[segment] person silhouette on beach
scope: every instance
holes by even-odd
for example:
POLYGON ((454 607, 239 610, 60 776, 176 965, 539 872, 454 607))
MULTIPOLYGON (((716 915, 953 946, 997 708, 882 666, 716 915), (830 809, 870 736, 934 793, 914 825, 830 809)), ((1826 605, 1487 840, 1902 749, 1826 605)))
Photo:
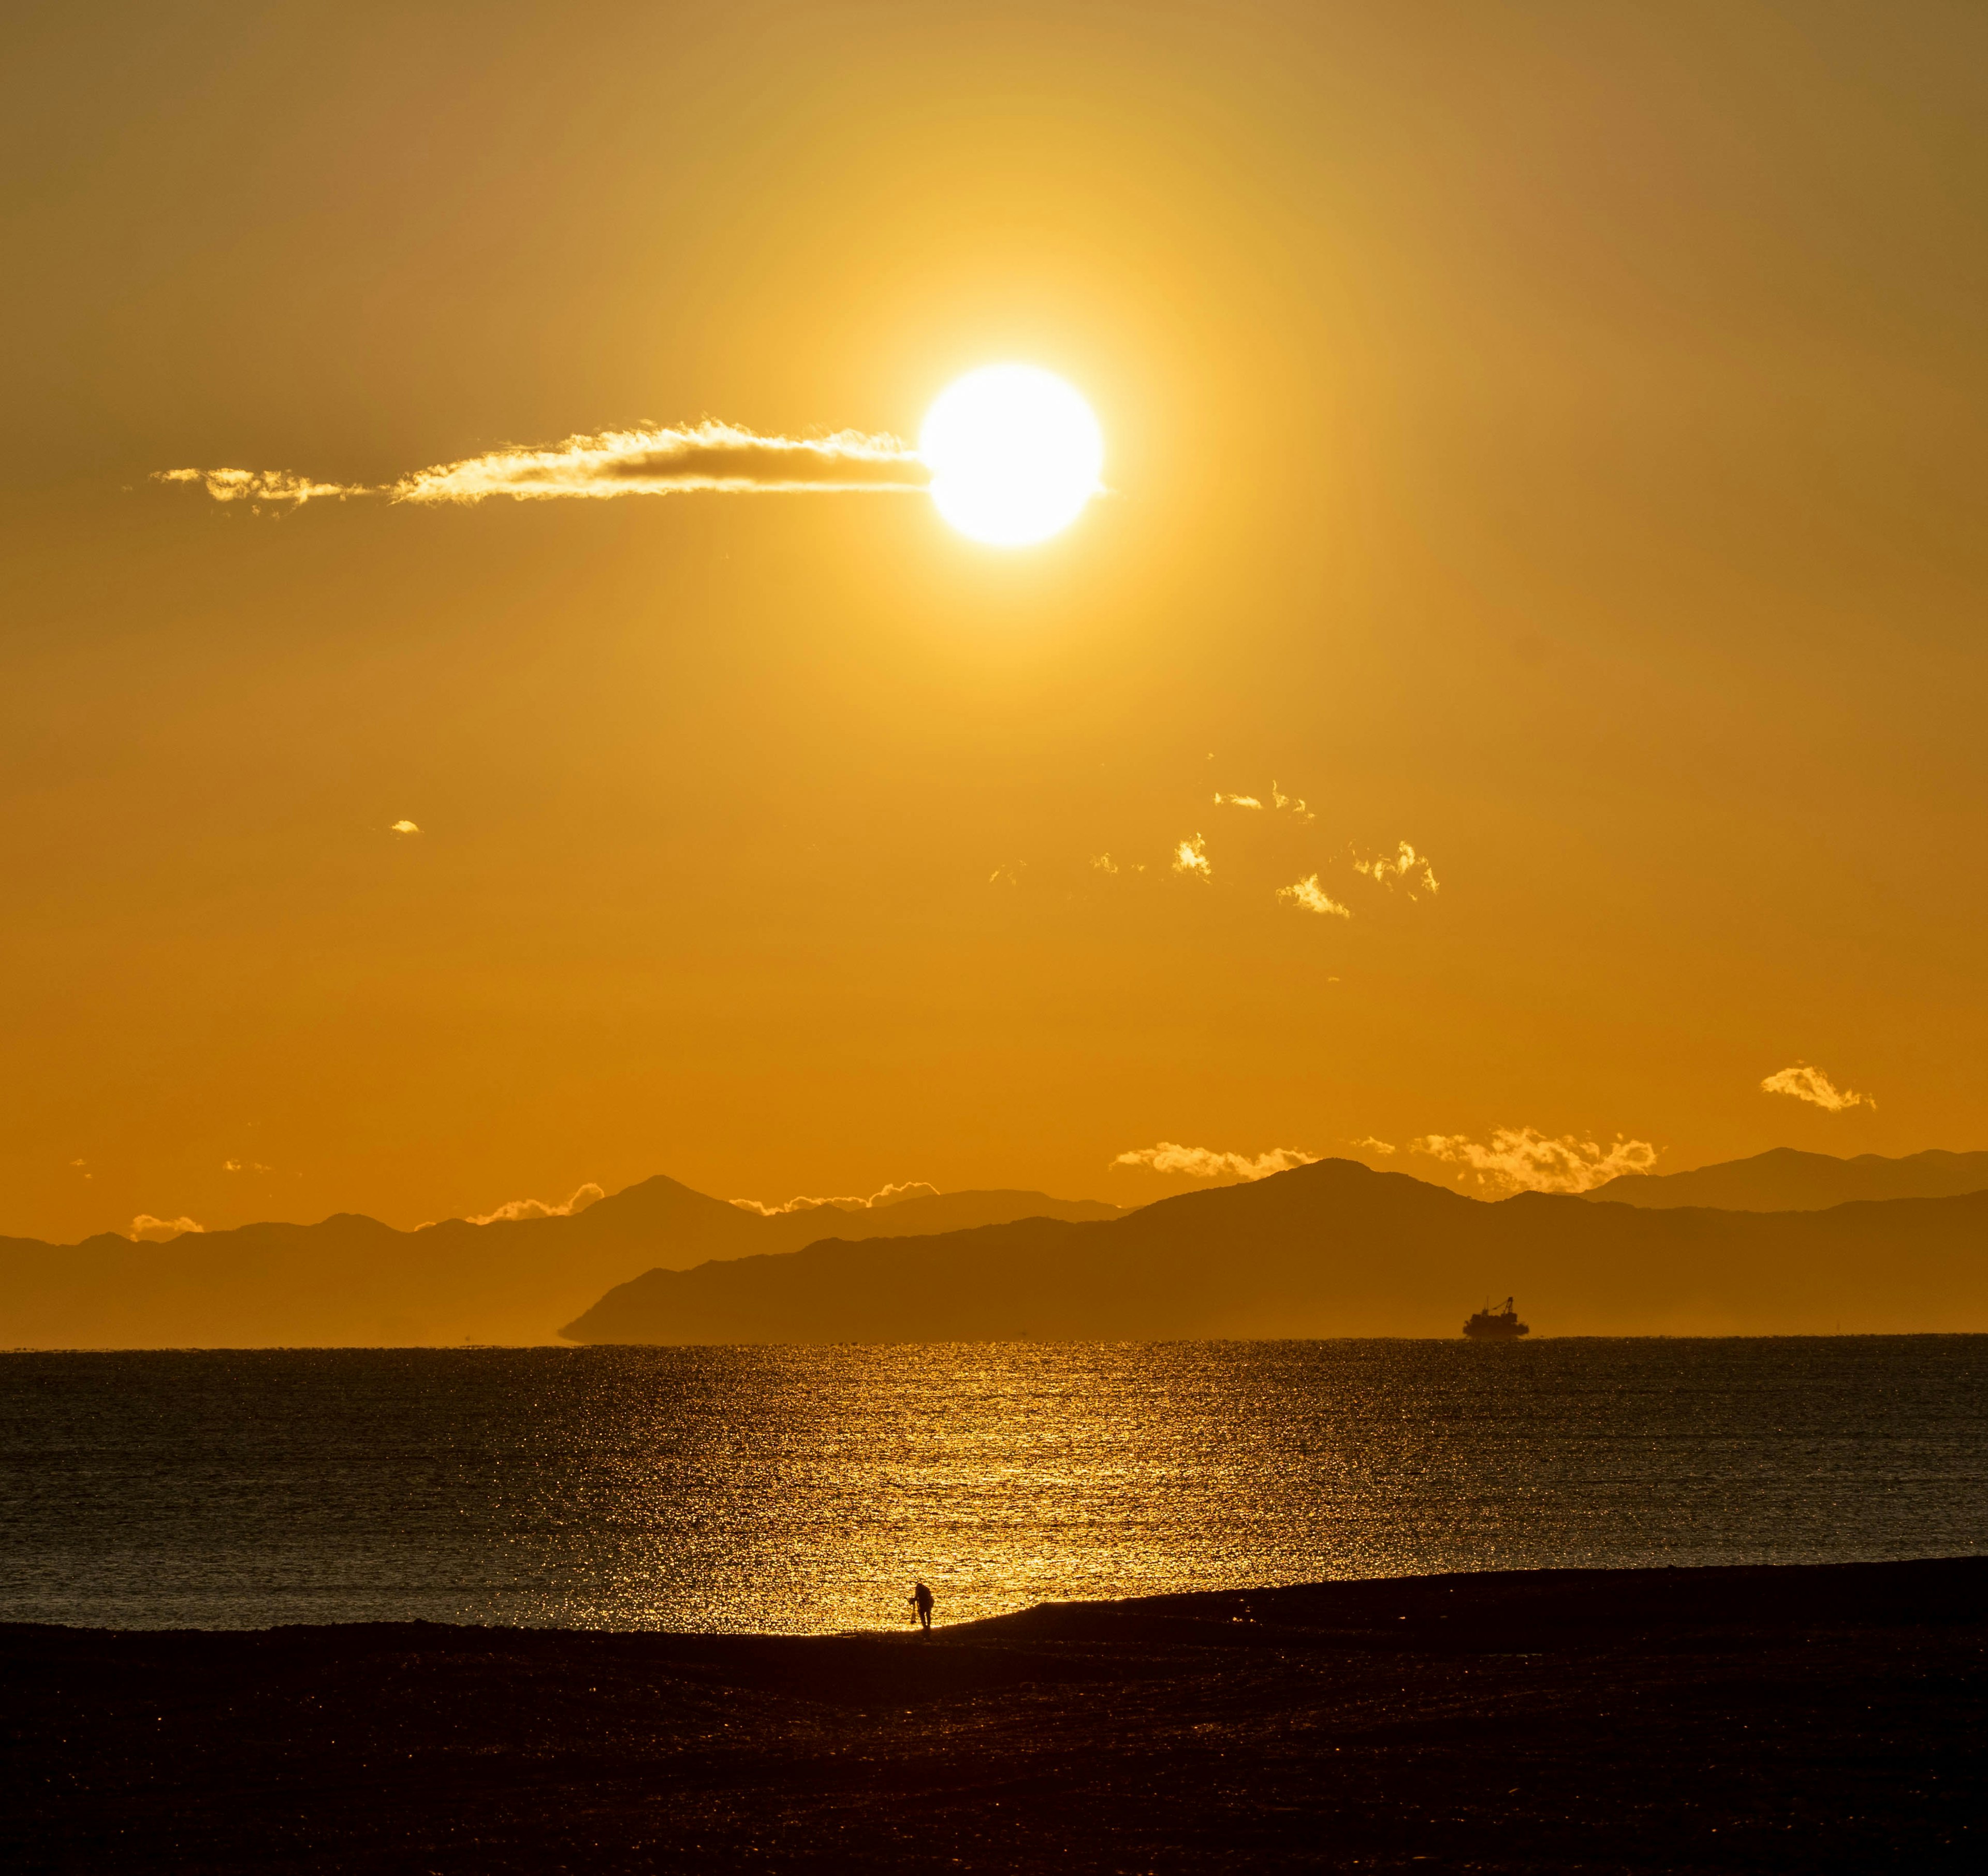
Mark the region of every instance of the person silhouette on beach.
POLYGON ((915 1617, 926 1633, 929 1633, 931 1627, 931 1615, 934 1601, 933 1592, 921 1580, 916 1584, 911 1599, 915 1611, 915 1617))

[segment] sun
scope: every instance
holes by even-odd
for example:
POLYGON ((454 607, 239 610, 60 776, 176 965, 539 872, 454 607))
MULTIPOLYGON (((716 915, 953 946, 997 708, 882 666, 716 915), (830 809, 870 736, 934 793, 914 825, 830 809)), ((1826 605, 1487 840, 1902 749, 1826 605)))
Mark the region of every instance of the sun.
POLYGON ((1021 547, 1041 541, 1070 525, 1100 489, 1104 445, 1096 420, 1081 395, 1066 381, 1035 366, 1013 363, 989 365, 957 380, 941 393, 925 417, 918 450, 931 474, 930 493, 942 516, 954 527, 975 540, 999 547, 1021 547))

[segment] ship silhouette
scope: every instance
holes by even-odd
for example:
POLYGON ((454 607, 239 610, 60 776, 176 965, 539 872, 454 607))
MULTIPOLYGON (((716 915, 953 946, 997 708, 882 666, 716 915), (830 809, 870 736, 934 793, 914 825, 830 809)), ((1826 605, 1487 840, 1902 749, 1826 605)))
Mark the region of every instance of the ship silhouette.
POLYGON ((1469 1316, 1462 1331, 1466 1337, 1476 1339, 1511 1340, 1530 1333, 1529 1325, 1518 1320, 1512 1298, 1508 1296, 1501 1310, 1494 1312, 1488 1306, 1469 1316))

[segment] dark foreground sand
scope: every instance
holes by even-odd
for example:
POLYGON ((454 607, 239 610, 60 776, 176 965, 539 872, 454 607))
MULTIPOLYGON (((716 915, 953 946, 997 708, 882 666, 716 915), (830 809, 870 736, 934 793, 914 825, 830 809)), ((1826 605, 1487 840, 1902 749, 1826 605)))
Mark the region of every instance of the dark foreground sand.
POLYGON ((1917 1871, 1988 1867, 1988 1559, 1820 1568, 1481 1574, 1066 1606, 937 1632, 807 1641, 379 1625, 214 1634, 0 1627, 0 1859, 10 1870, 592 1871, 695 1868, 1917 1871))

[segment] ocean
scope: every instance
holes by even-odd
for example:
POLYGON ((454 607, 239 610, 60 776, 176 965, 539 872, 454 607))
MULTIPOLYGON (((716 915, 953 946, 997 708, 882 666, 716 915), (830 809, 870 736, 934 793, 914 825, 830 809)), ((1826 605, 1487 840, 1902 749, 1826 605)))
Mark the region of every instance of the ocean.
POLYGON ((806 1633, 904 1625, 914 1580, 931 1585, 941 1621, 1006 1612, 1040 1601, 1446 1570, 1868 1559, 1979 1553, 1988 1543, 1988 1336, 1753 1339, 1550 1339, 1503 1346, 1414 1341, 0 1354, 0 1619, 106 1626, 228 1627, 406 1619, 549 1626, 806 1633))

